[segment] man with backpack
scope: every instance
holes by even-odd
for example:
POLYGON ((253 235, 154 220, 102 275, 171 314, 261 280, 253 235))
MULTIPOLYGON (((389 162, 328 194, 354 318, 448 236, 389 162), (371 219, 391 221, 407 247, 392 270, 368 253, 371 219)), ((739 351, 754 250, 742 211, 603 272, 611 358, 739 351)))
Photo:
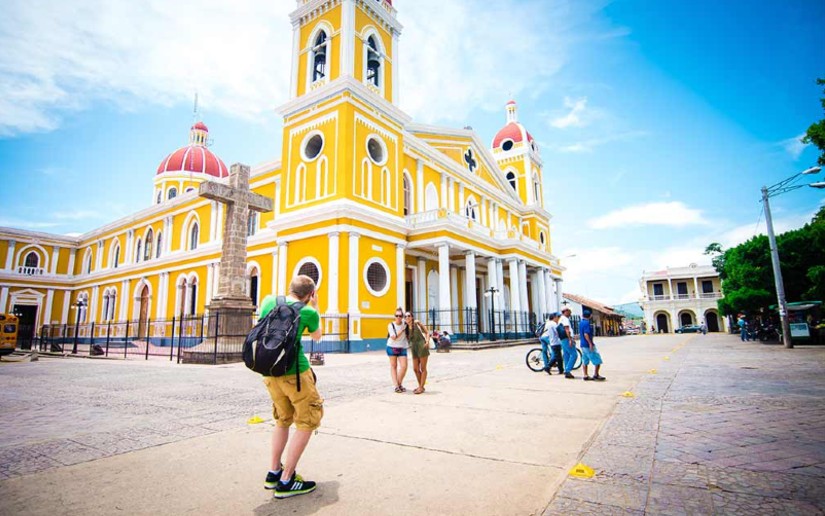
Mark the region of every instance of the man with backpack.
MULTIPOLYGON (((285 314, 281 321, 297 322, 297 331, 288 323, 288 331, 274 332, 271 341, 294 335, 295 340, 283 343, 283 349, 291 361, 284 373, 276 376, 264 373, 264 382, 273 401, 273 414, 276 425, 272 440, 272 457, 271 468, 266 477, 265 488, 274 490, 274 498, 285 498, 305 494, 315 490, 317 483, 305 480, 295 473, 296 466, 309 441, 313 431, 317 429, 323 416, 323 400, 317 391, 315 378, 301 344, 301 339, 305 328, 313 339, 318 341, 322 336, 315 282, 309 276, 299 275, 294 278, 289 287, 289 296, 266 296, 261 305, 261 318, 262 322, 275 309, 277 314, 285 314), (291 440, 285 463, 280 462, 289 438, 289 428, 294 422, 296 429, 291 440)), ((271 367, 271 371, 281 371, 277 363, 271 367)), ((271 327, 277 326, 279 322, 272 322, 271 327)), ((274 342, 275 347, 282 343, 274 342)))

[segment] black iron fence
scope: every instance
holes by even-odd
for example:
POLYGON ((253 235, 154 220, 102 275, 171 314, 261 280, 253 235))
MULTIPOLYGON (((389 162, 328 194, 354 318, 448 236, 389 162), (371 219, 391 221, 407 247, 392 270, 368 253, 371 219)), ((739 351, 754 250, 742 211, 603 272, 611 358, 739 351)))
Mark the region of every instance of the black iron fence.
MULTIPOLYGON (((55 325, 44 325, 27 347, 46 352, 60 352, 80 355, 112 357, 125 359, 159 357, 178 362, 215 364, 240 361, 244 341, 250 325, 241 319, 241 324, 229 314, 215 313, 159 319, 55 325)), ((349 352, 349 315, 321 315, 321 323, 324 330, 322 339, 316 342, 304 336, 303 344, 306 352, 349 352)), ((257 316, 253 316, 252 325, 257 321, 257 316)))
POLYGON ((415 318, 425 324, 429 330, 449 331, 454 342, 475 342, 487 340, 515 340, 533 337, 539 318, 536 313, 499 310, 482 310, 475 308, 463 308, 465 309, 441 310, 433 309, 425 311, 413 312, 415 318))

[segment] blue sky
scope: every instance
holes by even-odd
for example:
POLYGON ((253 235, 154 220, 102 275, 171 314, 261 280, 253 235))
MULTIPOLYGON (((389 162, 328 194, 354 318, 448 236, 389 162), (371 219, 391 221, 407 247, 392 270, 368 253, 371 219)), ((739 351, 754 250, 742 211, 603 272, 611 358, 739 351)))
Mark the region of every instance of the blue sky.
MULTIPOLYGON (((504 122, 504 105, 511 94, 518 101, 520 119, 542 145, 546 205, 553 214, 553 249, 568 268, 566 290, 613 304, 638 298, 638 279, 643 271, 703 261, 702 250, 712 240, 731 246, 764 230, 758 190, 813 165, 818 152, 796 141, 809 124, 823 117, 816 77, 825 77, 825 4, 819 0, 573 1, 396 0, 400 20, 405 27, 401 40, 401 106, 417 121, 459 127, 470 125, 488 142, 504 122)), ((195 89, 200 93, 201 114, 214 139, 213 150, 227 162, 259 163, 280 158, 281 122, 274 109, 286 100, 292 36, 287 16, 294 2, 266 0, 203 0, 111 2, 92 0, 64 2, 5 0, 0 29, 0 171, 10 187, 1 194, 0 225, 62 233, 81 233, 149 205, 155 170, 165 155, 186 143, 195 89)), ((774 217, 779 231, 802 225, 825 200, 824 190, 803 189, 774 199, 774 217)))

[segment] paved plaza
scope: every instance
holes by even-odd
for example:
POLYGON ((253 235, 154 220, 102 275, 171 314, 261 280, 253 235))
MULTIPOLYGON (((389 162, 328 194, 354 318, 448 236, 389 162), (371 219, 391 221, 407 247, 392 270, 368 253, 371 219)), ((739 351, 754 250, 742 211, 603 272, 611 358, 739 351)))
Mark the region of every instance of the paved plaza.
MULTIPOLYGON (((46 358, 34 363, 0 363, 0 514, 616 514, 822 514, 825 509, 825 383, 821 377, 825 349, 780 347, 741 342, 729 335, 602 338, 605 384, 531 373, 523 363, 527 347, 432 355, 427 394, 393 394, 385 357, 378 353, 327 356, 327 365, 317 368, 326 413, 322 428, 311 442, 298 471, 320 484, 316 493, 284 501, 273 500, 261 486, 268 464, 271 417, 269 400, 259 378, 241 365, 217 366, 176 365, 168 362, 46 358), (567 474, 580 461, 596 470, 592 479, 575 479, 567 474), (261 425, 246 424, 254 414, 267 420, 261 425)), ((415 379, 410 371, 406 383, 411 388, 415 379)))

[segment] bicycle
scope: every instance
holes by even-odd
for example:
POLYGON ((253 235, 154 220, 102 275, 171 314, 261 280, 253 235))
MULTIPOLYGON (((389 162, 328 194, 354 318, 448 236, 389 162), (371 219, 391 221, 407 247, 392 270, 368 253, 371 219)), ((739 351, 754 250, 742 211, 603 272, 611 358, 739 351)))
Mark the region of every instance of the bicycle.
MULTIPOLYGON (((529 350, 525 358, 526 364, 528 368, 535 372, 540 372, 544 371, 544 361, 542 358, 542 348, 534 348, 529 350)), ((577 346, 575 349, 577 356, 572 370, 576 370, 580 368, 582 364, 582 354, 580 349, 577 346)), ((548 345, 548 356, 547 354, 548 364, 550 361, 550 348, 548 345)))

